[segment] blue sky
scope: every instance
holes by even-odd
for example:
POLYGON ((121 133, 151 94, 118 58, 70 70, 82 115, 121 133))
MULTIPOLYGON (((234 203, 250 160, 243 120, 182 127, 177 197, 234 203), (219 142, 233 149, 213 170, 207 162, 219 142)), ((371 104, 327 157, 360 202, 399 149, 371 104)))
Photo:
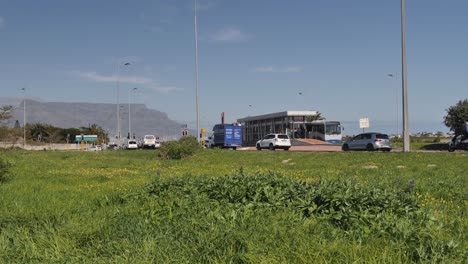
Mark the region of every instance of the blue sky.
MULTIPOLYGON (((401 127, 401 83, 400 0, 301 0, 291 1, 257 0, 219 1, 198 0, 198 21, 200 121, 202 127, 209 127, 220 121, 220 113, 224 111, 228 121, 247 116, 287 110, 319 110, 326 118, 347 122, 350 131, 355 131, 360 117, 369 117, 372 126, 390 134, 401 127)), ((12 102, 23 95, 21 88, 26 87, 28 97, 48 101, 117 103, 117 79, 120 80, 120 103, 128 103, 130 89, 137 87, 137 91, 131 94, 132 101, 168 113, 169 117, 195 128, 195 90, 193 1, 109 1, 50 1, 0 0, 0 96, 10 98, 12 102), (131 62, 130 66, 121 66, 117 74, 117 63, 131 62)), ((429 129, 446 131, 441 123, 446 109, 468 95, 468 0, 407 0, 407 48, 410 130, 416 132, 429 129)))

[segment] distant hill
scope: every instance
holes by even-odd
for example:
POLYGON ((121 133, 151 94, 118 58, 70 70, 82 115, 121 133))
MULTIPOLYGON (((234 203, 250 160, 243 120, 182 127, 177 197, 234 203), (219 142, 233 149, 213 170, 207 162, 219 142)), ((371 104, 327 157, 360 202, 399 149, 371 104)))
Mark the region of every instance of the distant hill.
MULTIPOLYGON (((81 103, 45 102, 40 102, 32 100, 26 100, 26 119, 27 123, 44 123, 63 128, 80 127, 86 127, 94 123, 100 126, 107 131, 110 137, 115 136, 117 131, 117 104, 81 103)), ((174 138, 178 138, 181 134, 181 124, 170 119, 166 113, 147 108, 144 104, 130 104, 132 132, 138 137, 148 134, 152 134, 174 138)), ((120 124, 122 137, 126 137, 129 130, 129 125, 128 104, 120 104, 120 116, 121 120, 120 124)), ((23 101, 14 107, 13 116, 8 122, 9 126, 13 126, 17 119, 22 126, 23 120, 23 101)))

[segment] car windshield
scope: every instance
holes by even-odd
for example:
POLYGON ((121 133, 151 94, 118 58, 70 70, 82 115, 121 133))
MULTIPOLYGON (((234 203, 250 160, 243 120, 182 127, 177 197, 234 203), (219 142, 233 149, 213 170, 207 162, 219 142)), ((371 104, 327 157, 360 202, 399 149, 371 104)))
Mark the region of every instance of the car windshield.
POLYGON ((145 136, 145 140, 146 139, 152 140, 156 138, 153 136, 145 136))
POLYGON ((376 134, 376 138, 381 139, 389 139, 388 135, 384 134, 376 134))
POLYGON ((280 139, 288 139, 288 136, 284 134, 279 134, 277 137, 280 139))
POLYGON ((129 141, 129 144, 137 144, 136 141, 129 141))

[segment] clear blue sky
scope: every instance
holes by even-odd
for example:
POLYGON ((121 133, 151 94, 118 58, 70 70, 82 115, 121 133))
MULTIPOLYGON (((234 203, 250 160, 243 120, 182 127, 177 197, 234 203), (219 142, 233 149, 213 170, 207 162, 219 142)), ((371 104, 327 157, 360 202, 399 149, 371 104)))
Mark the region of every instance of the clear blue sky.
MULTIPOLYGON (((198 24, 199 48, 199 89, 201 125, 209 127, 218 122, 222 111, 226 112, 227 122, 246 116, 289 110, 318 110, 329 119, 347 121, 351 130, 356 129, 360 117, 370 117, 371 127, 384 129, 389 133, 393 132, 401 121, 401 83, 400 0, 298 0, 294 1, 254 0, 199 0, 198 24)), ((128 103, 128 90, 137 86, 138 91, 132 95, 133 101, 168 113, 169 117, 195 128, 195 89, 193 1, 122 1, 112 0, 50 1, 0 0, 0 96, 13 99, 23 96, 21 88, 27 87, 27 96, 45 101, 116 103, 117 62, 131 62, 129 66, 120 66, 120 103, 128 103)), ((417 132, 426 128, 445 130, 441 124, 445 109, 468 96, 468 0, 407 0, 407 49, 410 126, 411 132, 417 132)))

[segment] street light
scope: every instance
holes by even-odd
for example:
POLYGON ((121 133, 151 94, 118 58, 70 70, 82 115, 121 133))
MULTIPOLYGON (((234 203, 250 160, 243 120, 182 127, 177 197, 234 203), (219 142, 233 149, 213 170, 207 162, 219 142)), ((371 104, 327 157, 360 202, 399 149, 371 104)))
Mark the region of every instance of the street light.
POLYGON ((198 89, 198 50, 197 23, 197 4, 196 0, 194 0, 194 28, 195 48, 195 65, 196 85, 196 117, 197 141, 200 142, 200 137, 199 118, 199 110, 198 89))
POLYGON ((307 110, 309 103, 307 99, 307 93, 303 94, 305 93, 301 91, 296 94, 301 98, 299 99, 300 103, 299 105, 304 105, 301 107, 304 107, 303 110, 307 110))
MULTIPOLYGON (((117 120, 117 135, 118 143, 117 143, 120 147, 121 143, 121 137, 120 112, 119 108, 120 108, 119 96, 120 92, 119 93, 120 87, 119 89, 120 83, 120 70, 121 62, 119 61, 117 65, 117 88, 116 86, 117 92, 117 104, 116 108, 117 120)), ((123 62, 123 66, 128 66, 131 64, 128 62, 124 63, 123 62)))
POLYGON ((23 108, 24 106, 23 113, 23 148, 25 148, 26 142, 26 88, 23 87, 21 90, 24 91, 23 108))
POLYGON ((132 91, 136 91, 138 89, 136 88, 131 88, 133 89, 129 89, 128 96, 129 96, 128 100, 129 100, 128 108, 129 112, 128 115, 129 113, 129 136, 131 140, 132 136, 131 121, 131 93, 132 91))
POLYGON ((407 79, 406 56, 406 51, 405 16, 405 0, 401 0, 401 36, 402 58, 402 96, 403 118, 403 152, 410 152, 410 141, 408 123, 408 110, 407 87, 407 79))

